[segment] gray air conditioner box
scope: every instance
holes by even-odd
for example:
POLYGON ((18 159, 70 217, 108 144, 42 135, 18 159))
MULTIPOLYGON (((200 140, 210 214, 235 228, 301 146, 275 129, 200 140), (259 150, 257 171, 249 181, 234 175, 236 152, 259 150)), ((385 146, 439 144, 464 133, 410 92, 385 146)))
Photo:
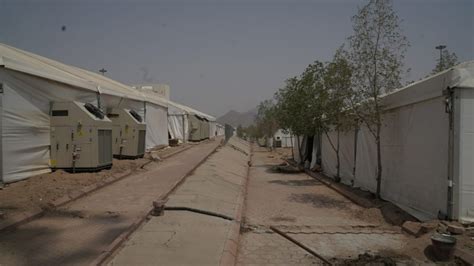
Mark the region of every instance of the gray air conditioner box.
POLYGON ((121 108, 113 108, 108 110, 107 115, 112 122, 113 126, 112 136, 113 150, 114 157, 121 159, 131 159, 143 157, 145 152, 146 124, 141 116, 133 110, 121 108))
POLYGON ((191 141, 200 141, 201 139, 201 127, 202 129, 201 123, 201 119, 197 116, 193 114, 188 117, 189 129, 189 136, 188 140, 191 141))
POLYGON ((55 102, 52 104, 51 117, 51 155, 50 166, 54 169, 62 169, 76 171, 93 171, 112 167, 112 122, 96 107, 91 104, 78 102, 55 102))

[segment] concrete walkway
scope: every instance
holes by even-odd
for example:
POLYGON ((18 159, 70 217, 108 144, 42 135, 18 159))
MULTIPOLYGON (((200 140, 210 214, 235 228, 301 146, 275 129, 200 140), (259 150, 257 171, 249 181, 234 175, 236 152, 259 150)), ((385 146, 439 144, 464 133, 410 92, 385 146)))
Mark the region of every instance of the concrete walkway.
POLYGON ((232 138, 227 145, 221 148, 203 164, 170 196, 166 207, 186 207, 223 214, 238 221, 232 221, 209 215, 187 211, 165 210, 164 216, 154 217, 133 234, 129 240, 108 264, 113 265, 233 265, 236 257, 240 224, 239 222, 244 198, 244 191, 248 168, 248 160, 249 146, 245 143, 232 138))
POLYGON ((143 171, 115 183, 67 205, 38 219, 19 227, 14 231, 3 233, 0 237, 0 265, 42 265, 87 264, 93 261, 122 233, 128 229, 136 220, 143 216, 151 209, 152 201, 167 193, 175 183, 184 177, 209 155, 214 151, 219 144, 217 140, 198 145, 162 162, 150 164, 146 167, 148 171, 143 171))

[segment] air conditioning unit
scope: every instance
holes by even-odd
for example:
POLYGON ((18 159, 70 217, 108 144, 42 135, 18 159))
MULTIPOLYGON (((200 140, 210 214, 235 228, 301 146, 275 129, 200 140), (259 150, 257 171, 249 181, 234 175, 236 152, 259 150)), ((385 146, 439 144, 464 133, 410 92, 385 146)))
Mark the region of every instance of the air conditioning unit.
POLYGON ((115 108, 108 110, 107 115, 112 122, 113 126, 112 136, 113 148, 113 156, 120 159, 134 159, 143 157, 145 152, 146 124, 141 116, 135 111, 130 109, 115 108))
POLYGON ((201 119, 201 140, 209 139, 209 120, 203 117, 201 119))
POLYGON ((201 120, 198 116, 194 115, 190 115, 188 118, 189 128, 189 136, 188 140, 191 141, 200 141, 201 139, 201 131, 202 127, 201 124, 201 120))
POLYGON ((112 167, 112 121, 106 117, 100 109, 89 103, 73 102, 56 102, 52 104, 51 119, 51 152, 50 167, 54 169, 63 169, 74 172, 81 171, 94 171, 112 167))

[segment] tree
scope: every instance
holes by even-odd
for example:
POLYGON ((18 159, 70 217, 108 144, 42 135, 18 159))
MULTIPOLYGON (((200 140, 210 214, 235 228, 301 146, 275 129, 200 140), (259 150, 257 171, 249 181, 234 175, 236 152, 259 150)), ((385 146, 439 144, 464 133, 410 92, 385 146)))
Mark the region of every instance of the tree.
POLYGON ((277 120, 282 128, 288 130, 298 138, 298 146, 300 153, 300 157, 302 157, 299 140, 299 136, 312 136, 318 133, 320 126, 322 112, 322 108, 320 98, 324 82, 324 64, 316 60, 314 63, 309 65, 299 77, 293 77, 287 80, 285 86, 277 91, 275 98, 277 101, 277 120))
POLYGON ((350 99, 351 107, 358 118, 367 128, 374 137, 377 151, 377 166, 376 177, 377 185, 376 196, 380 198, 382 171, 381 139, 382 117, 383 106, 380 101, 380 96, 384 93, 401 86, 401 77, 403 73, 403 60, 409 44, 406 38, 400 31, 400 20, 393 9, 391 1, 385 0, 370 0, 366 5, 359 9, 357 14, 352 18, 353 24, 353 35, 348 38, 350 47, 349 58, 353 70, 352 75, 352 85, 354 89, 354 94, 350 99))
POLYGON ((273 136, 278 129, 278 126, 276 118, 276 108, 275 103, 271 100, 265 100, 258 105, 257 111, 256 122, 258 134, 263 137, 267 140, 269 138, 273 138, 273 136))
POLYGON ((243 138, 245 134, 243 127, 239 124, 236 130, 236 133, 239 138, 243 138))
POLYGON ((336 181, 340 182, 340 133, 345 132, 354 127, 354 118, 348 104, 348 99, 352 96, 351 85, 351 80, 352 70, 347 59, 342 47, 336 51, 336 53, 332 61, 327 64, 324 77, 324 82, 325 94, 319 98, 324 101, 323 108, 324 112, 322 121, 321 122, 321 130, 326 136, 330 145, 336 154, 337 164, 337 172, 335 177, 336 181), (337 143, 334 143, 330 137, 328 132, 333 130, 337 132, 337 143))
POLYGON ((450 68, 458 64, 458 60, 457 55, 453 52, 451 53, 446 49, 441 52, 441 58, 439 58, 435 61, 437 62, 435 67, 432 71, 432 75, 450 68))

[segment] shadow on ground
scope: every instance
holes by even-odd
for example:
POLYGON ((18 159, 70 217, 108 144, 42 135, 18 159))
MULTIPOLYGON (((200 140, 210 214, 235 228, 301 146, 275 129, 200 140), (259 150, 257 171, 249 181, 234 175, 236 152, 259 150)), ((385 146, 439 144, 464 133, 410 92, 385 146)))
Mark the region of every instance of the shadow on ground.
POLYGON ((5 265, 14 264, 37 265, 87 264, 99 256, 104 248, 128 228, 128 224, 124 222, 123 218, 114 212, 108 212, 89 215, 85 213, 78 211, 62 209, 48 211, 43 219, 52 221, 52 226, 47 222, 31 222, 14 229, 3 232, 0 236, 0 259, 5 265), (83 245, 84 239, 79 238, 77 239, 72 238, 68 240, 67 248, 58 248, 58 243, 63 242, 65 237, 68 237, 68 230, 77 230, 84 231, 90 229, 90 222, 98 226, 106 224, 105 230, 99 231, 93 236, 94 240, 89 242, 94 245, 83 245), (78 222, 72 223, 72 227, 53 226, 55 224, 65 222, 70 219, 74 219, 78 222), (16 261, 16 258, 24 258, 16 261))
POLYGON ((322 183, 316 180, 312 179, 293 180, 281 180, 278 179, 274 180, 268 181, 268 183, 275 184, 290 186, 294 186, 298 187, 299 186, 318 186, 322 185, 322 183))
POLYGON ((304 193, 302 194, 292 194, 289 198, 289 200, 294 202, 306 204, 312 204, 313 207, 318 208, 323 208, 342 209, 346 209, 348 205, 346 201, 339 200, 325 195, 309 193, 304 193))

